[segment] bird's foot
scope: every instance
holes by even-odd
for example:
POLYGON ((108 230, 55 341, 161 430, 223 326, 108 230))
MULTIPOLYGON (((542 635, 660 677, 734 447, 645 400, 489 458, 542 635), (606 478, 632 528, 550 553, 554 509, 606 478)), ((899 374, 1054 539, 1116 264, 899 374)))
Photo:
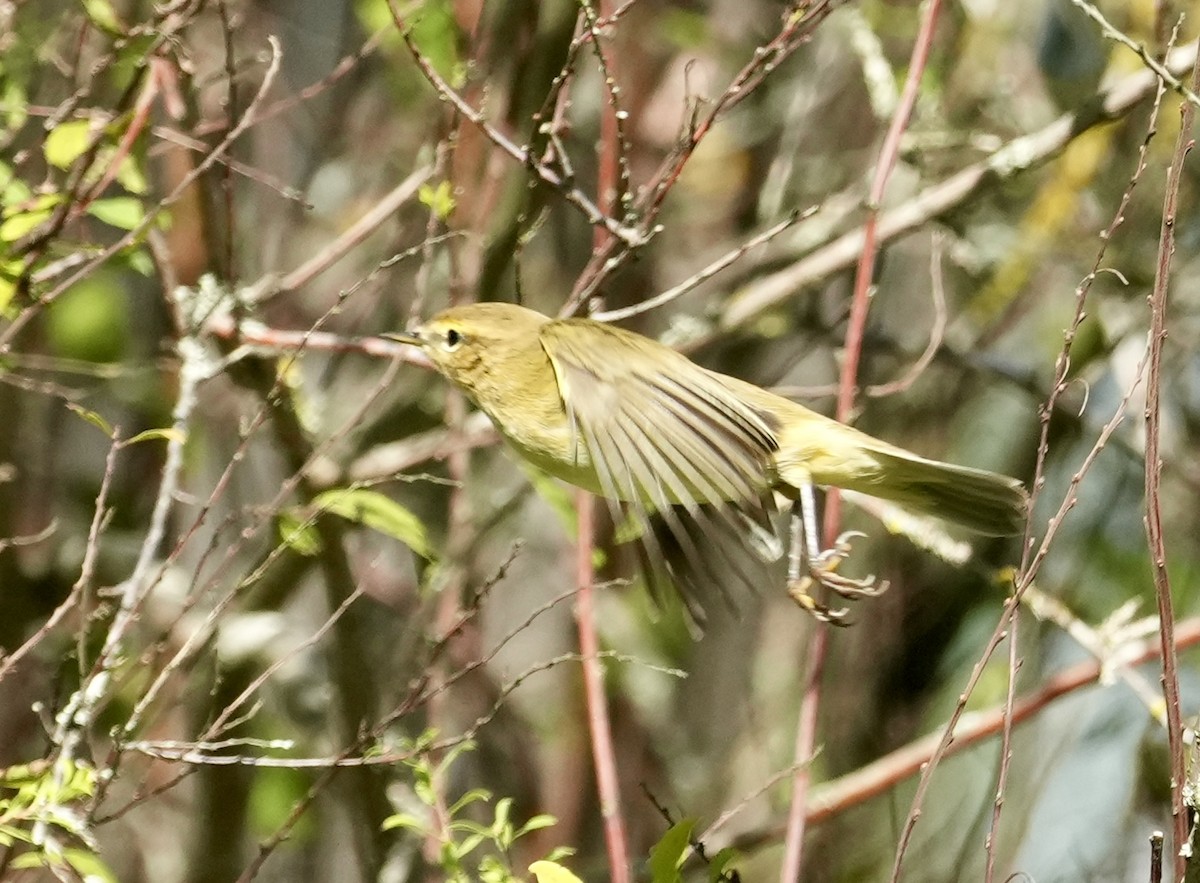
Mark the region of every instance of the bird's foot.
POLYGON ((820 585, 844 598, 853 599, 879 596, 889 587, 886 581, 877 581, 873 575, 858 580, 837 573, 838 566, 850 555, 852 539, 864 536, 861 532, 849 531, 838 536, 831 548, 823 552, 814 560, 809 562, 809 575, 789 583, 788 590, 792 598, 819 621, 841 626, 847 625, 848 608, 832 608, 818 601, 810 592, 815 585, 820 585))

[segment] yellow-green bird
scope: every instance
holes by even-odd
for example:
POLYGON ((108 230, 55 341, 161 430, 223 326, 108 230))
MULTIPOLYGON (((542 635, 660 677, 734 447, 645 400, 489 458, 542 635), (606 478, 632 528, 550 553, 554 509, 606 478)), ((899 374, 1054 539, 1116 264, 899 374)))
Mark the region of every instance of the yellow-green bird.
POLYGON ((388 337, 421 347, 437 370, 455 384, 484 411, 517 452, 547 473, 631 508, 643 527, 639 543, 644 572, 653 589, 659 564, 672 576, 695 618, 703 616, 695 598, 713 585, 728 598, 732 582, 760 590, 771 580, 770 565, 783 557, 772 523, 776 492, 800 504, 801 514, 793 524, 805 534, 809 577, 800 578, 800 547, 794 538, 788 582, 794 598, 820 618, 838 621, 844 611, 832 611, 815 601, 805 587, 814 579, 848 597, 873 591, 872 580, 851 580, 834 572, 847 547, 840 541, 832 552, 818 553, 813 485, 838 487, 889 500, 917 513, 935 515, 987 536, 1019 532, 1027 514, 1027 496, 1019 481, 987 471, 932 461, 886 443, 744 381, 703 368, 667 346, 638 334, 588 319, 553 319, 515 304, 481 303, 445 309, 408 333, 388 337))

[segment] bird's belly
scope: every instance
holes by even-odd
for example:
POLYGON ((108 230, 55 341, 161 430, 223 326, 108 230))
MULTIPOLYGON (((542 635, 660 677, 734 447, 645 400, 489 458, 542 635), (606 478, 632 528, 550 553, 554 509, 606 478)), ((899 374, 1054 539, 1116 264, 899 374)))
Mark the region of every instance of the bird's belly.
POLYGON ((502 433, 511 447, 525 460, 545 472, 568 483, 603 496, 604 492, 588 452, 581 442, 577 444, 571 439, 569 431, 545 431, 535 434, 530 434, 526 425, 523 437, 519 439, 502 429, 502 433))

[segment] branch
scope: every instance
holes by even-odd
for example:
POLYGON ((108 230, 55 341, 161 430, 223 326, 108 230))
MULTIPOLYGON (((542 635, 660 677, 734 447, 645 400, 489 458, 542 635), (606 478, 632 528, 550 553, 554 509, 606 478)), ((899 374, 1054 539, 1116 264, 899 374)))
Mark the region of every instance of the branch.
MULTIPOLYGON (((1102 94, 1091 111, 1064 115, 1039 131, 1011 140, 986 158, 926 188, 905 203, 880 214, 876 231, 878 245, 889 243, 964 204, 985 187, 1050 160, 1083 131, 1124 116, 1156 92, 1159 80, 1149 71, 1139 71, 1123 79, 1102 94)), ((747 324, 758 315, 793 296, 800 290, 855 265, 867 240, 865 229, 859 226, 814 249, 784 269, 752 283, 730 301, 709 337, 689 343, 695 347, 726 331, 747 324)), ((1193 43, 1171 52, 1165 65, 1171 70, 1188 70, 1197 58, 1197 44, 1193 43)))
MULTIPOLYGON (((1171 792, 1174 868, 1173 881, 1182 881, 1187 868, 1188 819, 1183 790, 1186 784, 1184 737, 1180 706, 1178 663, 1174 640, 1174 616, 1163 529, 1160 492, 1162 464, 1160 456, 1161 419, 1161 368, 1163 345, 1167 334, 1166 317, 1171 258, 1174 251, 1178 201, 1184 162, 1194 143, 1191 136, 1196 108, 1190 99, 1182 104, 1180 128, 1167 177, 1154 282, 1149 301, 1151 310, 1147 375, 1145 477, 1146 517, 1145 521, 1160 623, 1159 629, 1162 651, 1162 680, 1166 711, 1171 767, 1171 792)), ((1198 57, 1191 79, 1193 89, 1200 88, 1200 61, 1198 57)))

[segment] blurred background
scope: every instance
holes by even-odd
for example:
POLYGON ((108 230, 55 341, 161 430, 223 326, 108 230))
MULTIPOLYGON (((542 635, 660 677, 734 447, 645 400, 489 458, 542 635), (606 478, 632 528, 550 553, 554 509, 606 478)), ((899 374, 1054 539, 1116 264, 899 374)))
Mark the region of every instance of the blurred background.
MULTIPOLYGON (((528 864, 550 856, 586 881, 609 880, 573 621, 575 515, 570 491, 521 467, 441 379, 360 342, 456 301, 513 299, 552 314, 582 291, 584 310, 629 307, 681 283, 796 212, 804 216, 670 303, 621 323, 686 349, 694 359, 832 413, 869 186, 909 63, 923 7, 896 0, 824 3, 480 0, 208 0, 11 0, 0 7, 0 770, 0 879, 82 878, 130 881, 531 879, 528 864), (77 791, 50 776, 58 713, 103 657, 110 677, 76 748, 77 791), (566 182, 551 187, 444 99, 413 54, 495 128, 566 182), (632 227, 649 218, 656 233, 629 255, 562 194, 573 187, 632 227), (227 299, 198 331, 171 295, 207 275, 227 299), (180 338, 202 342, 206 378, 181 410, 180 338), (116 653, 104 646, 133 575, 142 591, 116 653), (54 860, 34 831, 49 806, 72 857, 54 860), (329 758, 389 758, 328 775, 329 758), (679 150, 719 106, 694 151, 679 150)), ((1147 68, 1070 0, 966 0, 942 4, 912 119, 888 186, 854 421, 862 430, 925 455, 1033 480, 1043 424, 1049 432, 1031 536, 1039 542, 1108 421, 1126 405, 1127 416, 1102 445, 1054 537, 1017 631, 1018 697, 1099 656, 1107 674, 1038 709, 1015 728, 996 850, 998 874, 1040 880, 1148 880, 1150 831, 1170 826, 1169 767, 1156 661, 1123 669, 1120 652, 1157 631, 1143 516, 1144 385, 1133 390, 1146 344, 1166 171, 1180 121, 1171 93, 1157 115, 1147 68), (1056 406, 1046 411, 1081 286, 1104 247, 1056 406), (1104 115, 1106 95, 1135 94, 1104 115)), ((732 844, 741 881, 778 879, 797 721, 814 624, 775 586, 711 615, 702 638, 691 635, 679 609, 657 610, 602 524, 597 605, 622 802, 638 879, 652 879, 646 857, 675 821, 695 819, 710 858, 732 844)), ((916 782, 898 773, 868 794, 846 777, 944 725, 1001 616, 1021 539, 979 540, 926 524, 905 532, 851 503, 843 525, 865 532, 846 567, 888 579, 890 591, 853 607, 853 626, 830 634, 812 770, 815 804, 838 782, 853 795, 809 823, 804 880, 887 880, 916 782)), ((1185 166, 1163 367, 1163 513, 1177 618, 1196 617, 1200 462, 1196 170, 1185 166)), ((907 852, 904 880, 981 880, 1002 750, 995 737, 973 741, 939 766, 907 852)), ((1189 4, 1112 0, 1095 11, 1155 56, 1189 4)), ((1009 685, 1008 645, 1000 646, 967 702, 971 711, 1001 707, 1009 685)), ((1182 651, 1184 714, 1200 699, 1193 651, 1182 651)), ((694 857, 682 879, 711 879, 694 857)))

